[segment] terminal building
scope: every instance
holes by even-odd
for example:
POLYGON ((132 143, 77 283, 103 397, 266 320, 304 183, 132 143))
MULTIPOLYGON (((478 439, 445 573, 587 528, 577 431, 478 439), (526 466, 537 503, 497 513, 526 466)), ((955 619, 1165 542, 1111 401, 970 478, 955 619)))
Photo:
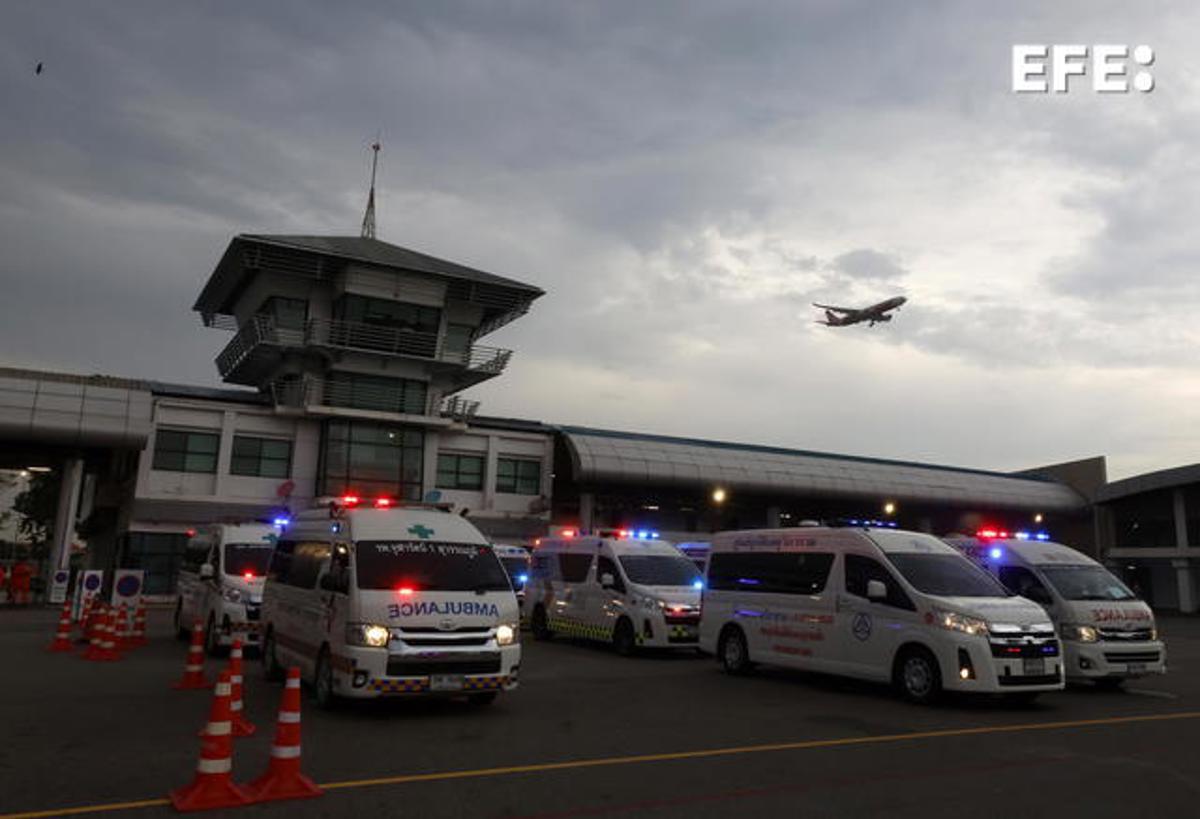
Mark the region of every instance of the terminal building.
POLYGON ((535 286, 365 237, 239 235, 231 241, 193 306, 205 325, 232 334, 215 358, 224 389, 119 378, 0 368, 0 470, 55 469, 62 478, 49 567, 77 564, 145 569, 148 594, 170 596, 189 530, 216 521, 272 520, 334 496, 452 502, 494 541, 529 544, 554 529, 643 528, 675 541, 700 540, 721 529, 800 525, 806 521, 870 522, 943 534, 991 528, 1047 534, 1107 559, 1160 607, 1195 611, 1197 599, 1190 555, 1200 527, 1200 466, 1107 484, 1103 457, 1012 473, 491 417, 461 393, 484 380, 501 377, 515 353, 481 343, 489 333, 523 317, 543 293, 535 286))

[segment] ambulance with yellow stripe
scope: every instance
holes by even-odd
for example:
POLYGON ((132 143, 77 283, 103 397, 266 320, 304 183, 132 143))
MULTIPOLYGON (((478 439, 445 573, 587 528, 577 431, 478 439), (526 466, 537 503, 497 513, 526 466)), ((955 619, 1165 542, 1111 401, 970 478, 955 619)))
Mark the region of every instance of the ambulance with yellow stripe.
POLYGON ((485 704, 517 686, 520 657, 518 606, 509 578, 487 539, 467 520, 446 508, 395 505, 386 498, 366 503, 350 495, 328 506, 299 514, 279 536, 264 589, 262 621, 264 670, 269 678, 280 678, 285 667, 297 664, 312 687, 318 705, 329 708, 337 698, 370 698, 391 695, 465 696, 472 703, 485 704))
POLYGON ((701 650, 715 655, 728 673, 743 674, 759 663, 891 683, 905 698, 918 703, 931 703, 945 690, 1005 695, 1023 701, 1064 687, 1063 657, 1053 623, 1039 605, 1015 595, 952 547, 928 534, 890 529, 817 527, 722 532, 712 537, 700 629, 701 650))
POLYGON ((534 638, 545 641, 557 635, 583 638, 609 643, 622 655, 633 654, 637 648, 693 648, 697 646, 702 578, 691 560, 670 543, 658 539, 654 533, 620 530, 602 535, 582 536, 565 529, 558 537, 542 539, 533 552, 529 579, 525 594, 525 609, 534 638))

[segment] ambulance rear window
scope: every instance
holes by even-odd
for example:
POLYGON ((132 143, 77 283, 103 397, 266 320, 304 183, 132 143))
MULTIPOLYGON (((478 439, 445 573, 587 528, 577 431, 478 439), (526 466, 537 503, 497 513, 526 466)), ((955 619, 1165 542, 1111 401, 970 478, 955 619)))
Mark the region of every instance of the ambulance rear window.
POLYGON ((262 577, 266 574, 273 550, 273 545, 269 543, 255 544, 231 544, 225 544, 225 553, 224 570, 226 574, 241 576, 248 574, 258 577, 262 577))
POLYGON ((487 545, 420 541, 360 541, 356 545, 357 588, 368 590, 400 589, 450 591, 507 591, 511 589, 509 578, 492 549, 487 545))

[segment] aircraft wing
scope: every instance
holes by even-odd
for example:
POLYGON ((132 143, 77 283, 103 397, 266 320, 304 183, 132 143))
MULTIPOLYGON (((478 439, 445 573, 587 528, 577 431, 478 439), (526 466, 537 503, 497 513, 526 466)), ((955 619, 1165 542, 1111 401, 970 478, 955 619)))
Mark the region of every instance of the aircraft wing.
POLYGON ((858 308, 848 308, 822 304, 817 303, 813 303, 813 306, 820 308, 842 313, 851 314, 859 312, 858 308))

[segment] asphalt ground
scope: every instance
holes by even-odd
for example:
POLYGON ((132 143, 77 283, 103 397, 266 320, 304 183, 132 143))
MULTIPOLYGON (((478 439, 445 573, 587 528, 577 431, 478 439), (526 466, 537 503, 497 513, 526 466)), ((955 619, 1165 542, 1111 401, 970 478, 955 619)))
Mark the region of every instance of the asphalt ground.
MULTIPOLYGON (((391 700, 319 712, 305 700, 302 769, 328 790, 321 798, 238 808, 237 816, 537 817, 714 817, 741 816, 867 817, 1197 817, 1200 805, 1200 618, 1160 621, 1169 646, 1170 674, 1132 682, 1123 693, 1073 687, 1021 708, 986 699, 952 699, 936 707, 914 707, 897 700, 883 687, 816 675, 766 670, 746 679, 725 676, 711 659, 670 653, 624 659, 588 643, 524 643, 521 688, 482 708, 455 701, 391 700)), ((167 612, 151 612, 151 643, 116 663, 89 663, 74 655, 46 653, 57 618, 56 610, 0 611, 0 816, 174 815, 164 795, 192 778, 210 694, 170 690, 182 669, 185 646, 170 637, 167 612)), ((262 680, 256 660, 247 669, 246 713, 259 729, 255 736, 235 741, 234 778, 246 782, 266 767, 281 688, 262 680)))

